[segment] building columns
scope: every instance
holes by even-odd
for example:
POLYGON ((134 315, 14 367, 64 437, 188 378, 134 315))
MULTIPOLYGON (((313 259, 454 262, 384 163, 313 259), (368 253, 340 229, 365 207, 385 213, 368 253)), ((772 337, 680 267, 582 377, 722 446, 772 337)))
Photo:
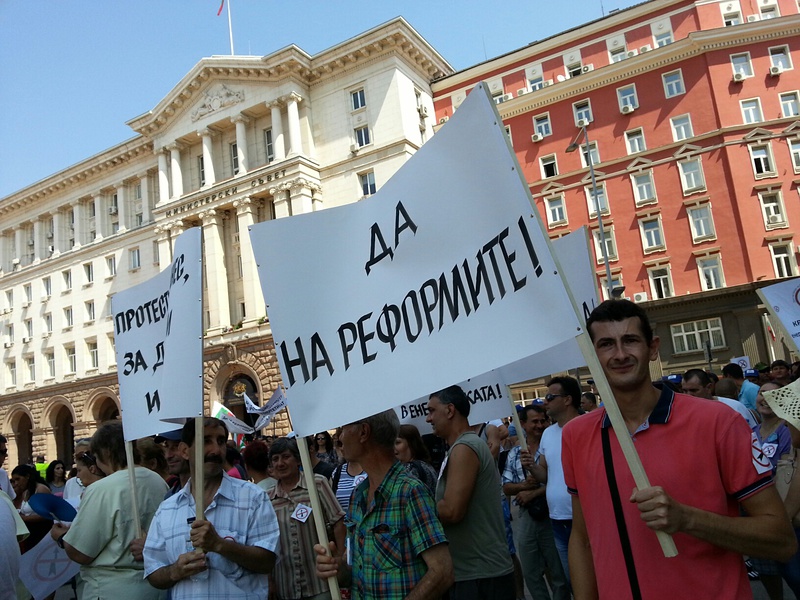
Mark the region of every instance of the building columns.
POLYGON ((128 227, 128 212, 127 193, 127 189, 124 183, 120 183, 116 186, 118 217, 119 227, 118 232, 122 233, 126 231, 128 227))
POLYGON ((157 240, 159 269, 162 270, 166 268, 172 261, 172 257, 171 246, 169 236, 169 229, 166 227, 156 227, 155 230, 157 240))
POLYGON ((274 158, 274 162, 280 162, 286 158, 286 154, 281 113, 281 104, 277 101, 268 104, 271 110, 271 123, 273 136, 274 158))
POLYGON ((312 183, 302 178, 291 182, 291 195, 290 199, 291 203, 291 214, 296 215, 313 212, 312 183))
POLYGON ((250 168, 249 163, 249 154, 247 144, 246 127, 248 120, 245 116, 241 114, 231 118, 231 122, 235 123, 236 133, 236 140, 238 161, 239 175, 242 175, 248 172, 250 168))
POLYGON ((52 243, 54 250, 52 255, 57 256, 61 253, 64 243, 64 216, 63 212, 59 210, 56 210, 50 213, 53 218, 53 239, 52 243))
POLYGON ((276 219, 291 216, 291 206, 289 203, 289 190, 282 187, 279 187, 269 189, 269 192, 273 198, 274 211, 276 219))
POLYGON ((84 205, 81 201, 76 201, 72 206, 73 215, 74 243, 73 248, 80 248, 84 242, 85 234, 84 232, 85 228, 84 205))
POLYGON ((208 302, 209 324, 209 329, 219 329, 230 325, 230 309, 228 291, 228 281, 224 258, 223 228, 221 215, 214 210, 200 212, 203 230, 205 246, 206 288, 208 302))
POLYGON ((170 162, 172 190, 171 198, 180 198, 183 194, 183 181, 180 157, 180 146, 176 143, 172 143, 165 147, 170 151, 170 162))
POLYGON ((142 217, 143 224, 149 223, 152 219, 152 216, 149 201, 150 192, 149 187, 149 177, 147 172, 146 172, 140 176, 142 211, 143 219, 142 217))
POLYGON ((168 202, 170 197, 169 182, 167 157, 163 149, 157 153, 158 163, 159 200, 159 204, 168 202))
POLYGON ((99 193, 93 196, 93 201, 95 209, 95 226, 96 230, 95 239, 99 241, 108 236, 109 233, 106 227, 108 221, 102 195, 103 194, 99 193))
POLYGON ((201 188, 207 188, 214 185, 216 183, 216 179, 213 158, 213 148, 212 131, 207 128, 197 132, 202 139, 202 149, 204 176, 205 181, 201 188))
POLYGON ((255 320, 266 315, 264 301, 257 269, 257 265, 253 250, 249 233, 249 229, 255 222, 251 197, 247 197, 233 202, 238 220, 240 249, 242 264, 242 274, 244 286, 247 320, 255 320))
POLYGON ((33 264, 38 264, 43 258, 47 258, 44 252, 43 239, 43 222, 38 218, 33 221, 34 258, 33 259, 33 264))
POLYGON ((14 230, 15 239, 14 237, 14 259, 15 257, 21 266, 24 256, 24 230, 21 226, 17 226, 14 230))
POLYGON ((302 147, 299 114, 298 104, 302 99, 297 93, 291 93, 287 101, 287 113, 289 133, 289 148, 290 146, 289 156, 302 155, 302 147))

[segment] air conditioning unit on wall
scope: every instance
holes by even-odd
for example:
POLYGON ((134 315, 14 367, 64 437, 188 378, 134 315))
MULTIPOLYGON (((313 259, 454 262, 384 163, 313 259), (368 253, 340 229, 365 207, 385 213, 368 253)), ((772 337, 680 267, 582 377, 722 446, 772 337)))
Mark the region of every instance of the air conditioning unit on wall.
POLYGON ((645 292, 639 292, 633 294, 633 301, 637 303, 642 302, 646 302, 648 299, 647 293, 645 292))

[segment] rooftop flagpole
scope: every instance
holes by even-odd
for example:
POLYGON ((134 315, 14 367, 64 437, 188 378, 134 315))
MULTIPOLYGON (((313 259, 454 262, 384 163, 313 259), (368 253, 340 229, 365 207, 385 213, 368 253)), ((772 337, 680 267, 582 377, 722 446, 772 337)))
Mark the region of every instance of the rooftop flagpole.
MULTIPOLYGON (((227 12, 229 31, 230 49, 232 57, 235 54, 234 47, 232 29, 231 10, 230 5, 231 1, 228 0, 227 5, 227 12)), ((226 1, 222 0, 220 6, 218 10, 217 16, 220 16, 224 7, 226 6, 226 1)))

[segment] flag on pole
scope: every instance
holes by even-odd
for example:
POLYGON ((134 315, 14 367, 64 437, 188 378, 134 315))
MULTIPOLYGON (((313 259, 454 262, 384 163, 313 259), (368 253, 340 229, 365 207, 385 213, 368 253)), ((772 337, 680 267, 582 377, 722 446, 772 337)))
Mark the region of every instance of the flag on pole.
POLYGON ((222 0, 222 1, 217 13, 217 16, 221 16, 220 15, 224 7, 225 0, 222 0))

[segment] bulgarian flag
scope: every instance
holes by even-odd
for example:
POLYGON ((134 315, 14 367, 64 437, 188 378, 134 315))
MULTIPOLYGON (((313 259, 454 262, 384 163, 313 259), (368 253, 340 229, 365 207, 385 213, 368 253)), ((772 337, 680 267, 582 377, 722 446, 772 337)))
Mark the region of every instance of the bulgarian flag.
POLYGON ((221 14, 224 6, 225 0, 222 0, 221 4, 218 10, 217 15, 218 17, 221 14))

